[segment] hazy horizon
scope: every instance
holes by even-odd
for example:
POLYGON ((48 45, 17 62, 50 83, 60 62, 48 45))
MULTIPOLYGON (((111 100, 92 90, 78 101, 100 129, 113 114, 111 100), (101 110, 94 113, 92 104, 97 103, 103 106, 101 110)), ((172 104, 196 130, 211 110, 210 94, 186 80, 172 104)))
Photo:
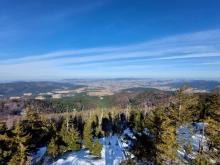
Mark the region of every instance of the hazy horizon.
POLYGON ((168 80, 173 81, 206 81, 215 81, 220 82, 220 78, 213 79, 211 78, 204 79, 204 78, 171 78, 168 77, 164 78, 159 78, 141 77, 110 77, 112 78, 106 77, 86 77, 88 78, 83 77, 79 78, 72 78, 54 79, 18 79, 4 80, 0 80, 0 83, 6 83, 23 82, 61 82, 69 80, 91 80, 95 81, 102 80, 110 80, 125 79, 130 80, 134 79, 141 80, 141 79, 145 80, 149 80, 168 81, 168 80))

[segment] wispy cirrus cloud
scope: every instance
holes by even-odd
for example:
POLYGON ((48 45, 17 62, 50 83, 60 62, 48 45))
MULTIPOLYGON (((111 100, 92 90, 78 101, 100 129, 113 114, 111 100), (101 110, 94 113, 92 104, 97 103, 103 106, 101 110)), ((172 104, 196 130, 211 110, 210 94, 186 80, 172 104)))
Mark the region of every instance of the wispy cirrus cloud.
MULTIPOLYGON (((141 75, 149 76, 154 74, 148 70, 159 72, 166 72, 165 67, 170 68, 170 70, 175 69, 177 72, 181 67, 181 72, 187 73, 191 69, 197 69, 201 72, 206 69, 208 62, 210 67, 210 65, 220 62, 220 30, 210 30, 208 31, 196 32, 188 34, 178 35, 168 37, 156 40, 139 43, 123 46, 99 47, 82 49, 66 50, 56 51, 32 56, 30 55, 22 58, 14 59, 7 59, 0 62, 0 73, 1 77, 5 77, 9 75, 24 77, 51 77, 56 76, 65 78, 65 77, 70 76, 74 77, 75 75, 82 74, 81 76, 93 75, 95 71, 98 72, 100 76, 108 75, 110 71, 115 72, 110 74, 117 76, 117 75, 129 72, 131 76, 133 75, 137 75, 138 71, 143 73, 141 75), (198 68, 195 68, 195 63, 202 65, 198 68)), ((219 71, 213 70, 217 77, 219 71)), ((177 73, 173 76, 175 77, 177 73)))

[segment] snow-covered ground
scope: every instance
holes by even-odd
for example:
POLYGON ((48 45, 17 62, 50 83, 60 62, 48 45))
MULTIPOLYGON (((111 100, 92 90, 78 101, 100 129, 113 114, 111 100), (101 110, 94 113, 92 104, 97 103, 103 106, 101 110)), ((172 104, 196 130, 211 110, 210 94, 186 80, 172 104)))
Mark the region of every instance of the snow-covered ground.
POLYGON ((136 140, 136 137, 135 137, 133 132, 128 128, 123 131, 123 135, 127 135, 129 137, 134 140, 136 140))
POLYGON ((56 162, 52 163, 52 165, 119 165, 121 161, 125 159, 125 157, 122 144, 118 136, 114 135, 115 136, 111 136, 100 139, 100 141, 103 145, 102 152, 102 157, 99 159, 89 154, 89 151, 83 149, 77 152, 73 152, 67 155, 65 158, 63 157, 57 160, 56 162))
MULTIPOLYGON (((120 165, 121 161, 129 158, 134 158, 135 156, 130 153, 129 149, 132 145, 133 141, 136 141, 137 139, 132 131, 128 128, 124 130, 122 135, 120 136, 115 135, 101 138, 100 141, 103 146, 101 153, 101 158, 98 158, 90 154, 88 150, 82 149, 77 152, 72 152, 63 156, 56 161, 50 165, 120 165)), ((177 151, 181 159, 186 163, 193 159, 195 159, 201 145, 202 145, 204 150, 208 149, 207 148, 207 138, 204 136, 202 136, 203 131, 203 127, 207 127, 207 124, 201 123, 196 123, 192 124, 182 125, 177 131, 177 142, 179 146, 177 151), (187 153, 186 149, 189 144, 192 148, 192 153, 187 153)), ((44 147, 39 149, 37 153, 34 157, 36 159, 40 158, 46 151, 46 147, 44 147)), ((146 128, 143 133, 148 134, 150 133, 146 128)))
POLYGON ((195 123, 192 125, 185 125, 180 127, 177 132, 177 140, 180 147, 178 150, 179 155, 186 161, 187 161, 190 159, 195 159, 196 155, 197 155, 201 145, 205 151, 207 148, 207 139, 206 137, 202 135, 203 126, 206 127, 207 125, 206 123, 198 122, 200 123, 195 123), (192 153, 188 154, 187 153, 185 149, 187 145, 191 145, 192 147, 192 153))
POLYGON ((46 153, 47 152, 47 148, 45 145, 44 147, 38 148, 37 152, 32 156, 31 164, 35 164, 41 160, 46 153))

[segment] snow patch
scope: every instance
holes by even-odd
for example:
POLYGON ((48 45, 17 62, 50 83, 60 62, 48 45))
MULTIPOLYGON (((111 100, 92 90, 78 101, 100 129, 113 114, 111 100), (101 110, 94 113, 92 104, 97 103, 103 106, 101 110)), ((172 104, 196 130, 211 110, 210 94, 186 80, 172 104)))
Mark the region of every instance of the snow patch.
POLYGON ((123 134, 128 136, 129 137, 134 140, 136 140, 136 138, 133 133, 129 128, 128 128, 124 130, 123 134))
POLYGON ((47 151, 47 147, 45 145, 44 147, 38 148, 37 152, 32 156, 31 164, 34 164, 40 161, 40 159, 41 161, 44 155, 45 155, 47 151))
POLYGON ((114 136, 105 137, 100 139, 100 141, 103 145, 103 147, 101 153, 101 158, 97 158, 94 156, 89 154, 88 150, 83 150, 83 149, 77 152, 72 152, 65 158, 62 157, 52 164, 53 165, 120 165, 121 161, 125 159, 125 157, 122 144, 121 143, 118 136, 114 135, 114 136))
POLYGON ((207 125, 207 123, 199 122, 198 123, 188 124, 189 125, 180 126, 178 130, 177 131, 177 142, 179 146, 179 148, 177 151, 181 158, 185 161, 191 160, 196 158, 196 154, 197 155, 200 148, 202 146, 204 150, 208 150, 207 142, 207 138, 206 137, 202 135, 203 131, 203 127, 204 129, 207 125), (191 145, 192 147, 192 153, 187 153, 185 149, 188 145, 191 145))

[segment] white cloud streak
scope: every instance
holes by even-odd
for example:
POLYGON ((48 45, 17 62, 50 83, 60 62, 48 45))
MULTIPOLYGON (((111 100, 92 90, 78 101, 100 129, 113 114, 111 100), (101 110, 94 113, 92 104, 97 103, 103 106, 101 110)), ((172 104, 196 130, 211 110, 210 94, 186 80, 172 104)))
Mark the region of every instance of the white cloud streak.
MULTIPOLYGON (((61 77, 70 76, 75 76, 74 72, 78 72, 85 67, 94 67, 94 71, 100 67, 102 68, 113 66, 118 69, 123 67, 129 70, 130 65, 125 62, 133 62, 132 67, 133 69, 136 64, 137 67, 148 68, 162 67, 161 63, 164 61, 164 66, 168 62, 167 66, 171 66, 169 62, 171 60, 182 60, 196 58, 194 59, 208 58, 209 60, 220 57, 220 30, 212 30, 208 31, 198 32, 187 34, 173 36, 152 41, 124 46, 99 47, 74 50, 62 50, 33 56, 31 55, 16 59, 8 59, 0 61, 0 76, 3 77, 14 76, 19 77, 47 77, 57 75, 61 75, 61 77), (143 61, 151 61, 152 65, 147 65, 143 64, 143 61), (160 64, 156 62, 160 60, 160 64)), ((209 65, 216 63, 216 59, 214 61, 210 61, 209 65)), ((88 75, 91 71, 87 69, 88 75)), ((201 65, 205 65, 204 61, 201 65)), ((103 70, 103 74, 106 74, 103 70)))

